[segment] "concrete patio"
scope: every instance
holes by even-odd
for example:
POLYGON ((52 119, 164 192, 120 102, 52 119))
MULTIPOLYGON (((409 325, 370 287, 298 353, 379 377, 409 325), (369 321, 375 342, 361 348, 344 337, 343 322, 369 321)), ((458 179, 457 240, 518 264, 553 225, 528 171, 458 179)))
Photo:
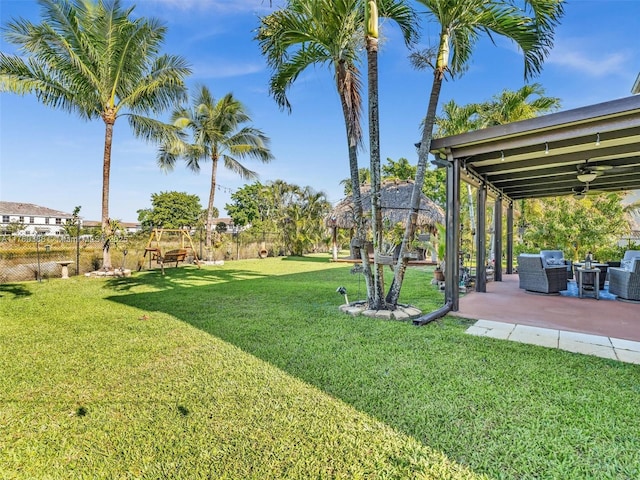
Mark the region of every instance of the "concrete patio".
POLYGON ((543 295, 528 293, 520 289, 518 275, 503 275, 503 282, 488 282, 486 293, 471 292, 461 297, 458 311, 450 315, 479 320, 467 331, 471 334, 528 343, 640 364, 640 304, 591 298, 576 298, 557 295, 543 295))

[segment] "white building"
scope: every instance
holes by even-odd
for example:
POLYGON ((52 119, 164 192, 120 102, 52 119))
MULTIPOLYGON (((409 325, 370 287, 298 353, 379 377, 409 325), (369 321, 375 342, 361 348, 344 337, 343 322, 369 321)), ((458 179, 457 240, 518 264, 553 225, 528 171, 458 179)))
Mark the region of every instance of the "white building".
POLYGON ((24 236, 33 236, 37 235, 52 236, 65 235, 65 223, 73 218, 72 214, 28 203, 12 202, 0 201, 0 234, 6 235, 10 234, 24 236))
MULTIPOLYGON (((122 229, 116 232, 117 235, 121 235, 134 234, 142 231, 142 225, 138 222, 125 222, 117 221, 122 229)), ((100 234, 102 227, 101 221, 95 221, 85 220, 82 224, 86 230, 98 235, 100 234)))

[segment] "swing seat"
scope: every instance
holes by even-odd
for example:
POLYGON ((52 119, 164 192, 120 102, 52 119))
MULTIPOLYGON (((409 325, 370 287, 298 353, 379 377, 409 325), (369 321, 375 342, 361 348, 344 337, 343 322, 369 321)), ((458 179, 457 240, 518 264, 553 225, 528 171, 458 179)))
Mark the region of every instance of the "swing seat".
MULTIPOLYGON (((152 261, 156 261, 161 267, 164 275, 164 265, 175 263, 176 268, 180 262, 186 261, 189 254, 189 263, 193 259, 195 264, 200 268, 200 264, 191 238, 188 231, 183 229, 154 229, 151 233, 144 254, 143 258, 148 256, 149 260, 149 268, 151 268, 152 261), (182 247, 164 252, 161 247, 161 237, 165 234, 179 234, 179 239, 182 247), (184 245, 187 241, 190 247, 184 245)), ((139 271, 143 265, 143 259, 139 263, 139 271)), ((172 243, 175 245, 175 238, 172 243)))
POLYGON ((174 249, 176 250, 171 250, 167 252, 164 256, 158 258, 158 262, 162 264, 175 262, 175 266, 177 267, 179 262, 181 262, 185 260, 187 253, 187 249, 174 249))

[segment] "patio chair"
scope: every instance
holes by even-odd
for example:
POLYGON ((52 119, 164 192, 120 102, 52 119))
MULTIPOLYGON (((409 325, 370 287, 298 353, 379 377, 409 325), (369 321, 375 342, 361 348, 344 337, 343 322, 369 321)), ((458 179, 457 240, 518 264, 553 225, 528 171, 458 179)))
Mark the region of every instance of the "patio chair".
POLYGON ((555 294, 567 289, 568 271, 565 265, 545 266, 543 258, 537 254, 522 254, 518 256, 519 287, 528 291, 549 294, 555 294))
POLYGON ((640 301, 640 251, 632 250, 627 250, 621 262, 621 267, 614 267, 609 269, 609 292, 623 299, 629 300, 640 301))
POLYGON ((545 262, 545 267, 566 265, 568 278, 571 279, 574 277, 573 272, 572 261, 564 258, 563 252, 560 250, 541 250, 540 255, 545 262))

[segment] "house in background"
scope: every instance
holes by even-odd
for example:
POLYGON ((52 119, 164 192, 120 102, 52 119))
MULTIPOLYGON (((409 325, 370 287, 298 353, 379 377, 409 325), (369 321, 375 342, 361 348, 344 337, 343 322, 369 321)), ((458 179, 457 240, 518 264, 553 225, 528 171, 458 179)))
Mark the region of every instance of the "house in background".
MULTIPOLYGON (((118 222, 122 228, 123 232, 120 232, 120 234, 134 234, 142 231, 142 225, 138 222, 118 222)), ((88 231, 95 235, 99 235, 101 231, 102 227, 101 221, 90 221, 88 220, 83 222, 83 227, 88 231)))
POLYGON ((65 235, 65 225, 67 221, 73 219, 72 214, 28 203, 0 201, 0 234, 5 235, 33 236, 37 235, 52 236, 65 235))

